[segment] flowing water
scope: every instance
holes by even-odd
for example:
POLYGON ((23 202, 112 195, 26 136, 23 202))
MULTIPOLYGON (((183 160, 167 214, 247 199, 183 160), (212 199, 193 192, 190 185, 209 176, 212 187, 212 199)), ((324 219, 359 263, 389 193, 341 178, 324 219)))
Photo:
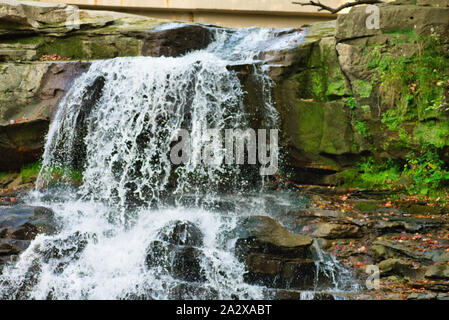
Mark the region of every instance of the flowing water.
MULTIPOLYGON (((60 229, 53 235, 39 235, 14 264, 6 266, 0 278, 0 295, 5 298, 68 299, 169 299, 176 298, 199 299, 261 299, 269 297, 264 287, 244 283, 244 266, 233 254, 236 239, 231 236, 241 215, 268 215, 298 204, 302 199, 281 193, 273 194, 265 190, 258 168, 228 164, 208 165, 198 161, 207 140, 203 133, 212 128, 222 132, 226 129, 247 129, 254 120, 253 114, 257 114, 260 128, 270 129, 278 127, 277 112, 271 100, 268 67, 258 60, 263 50, 277 50, 298 45, 304 35, 280 30, 251 28, 239 30, 215 29, 215 40, 205 49, 192 52, 180 57, 136 57, 94 61, 87 72, 78 78, 60 104, 48 133, 42 169, 36 185, 47 187, 31 192, 28 204, 46 206, 54 211, 60 229), (170 235, 177 221, 190 222, 204 234, 200 249, 200 266, 203 271, 201 286, 196 286, 168 271, 164 263, 147 263, 148 248, 170 235), (245 90, 232 66, 253 65, 252 75, 256 80, 262 103, 251 113, 245 106, 245 90), (174 165, 169 158, 177 128, 185 128, 191 135, 191 157, 186 163, 174 165), (63 176, 83 175, 80 186, 51 182, 56 173, 63 176)), ((329 290, 343 290, 353 285, 348 272, 316 247, 317 274, 326 273, 334 280, 329 290)), ((222 144, 211 144, 214 151, 223 151, 222 144)), ((305 292, 301 298, 314 298, 314 292, 305 292)), ((160 28, 178 27, 172 24, 160 28)))

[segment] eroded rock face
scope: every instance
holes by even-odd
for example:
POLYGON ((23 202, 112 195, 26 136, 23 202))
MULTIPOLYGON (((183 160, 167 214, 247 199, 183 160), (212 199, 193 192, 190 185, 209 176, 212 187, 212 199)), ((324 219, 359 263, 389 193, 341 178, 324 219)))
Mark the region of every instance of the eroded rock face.
POLYGON ((381 17, 379 29, 367 29, 366 24, 367 15, 365 6, 355 7, 347 14, 341 14, 336 22, 316 23, 307 26, 305 41, 295 49, 285 52, 273 53, 272 61, 277 64, 271 68, 271 73, 276 82, 274 96, 283 121, 283 144, 288 154, 287 163, 292 169, 291 177, 298 182, 320 184, 339 184, 344 177, 335 173, 352 168, 363 156, 372 156, 378 159, 390 158, 404 160, 407 153, 419 147, 421 141, 447 148, 449 142, 444 135, 437 132, 447 132, 447 94, 438 111, 427 115, 422 112, 413 119, 413 123, 404 124, 401 128, 414 142, 407 145, 401 144, 401 134, 387 126, 381 119, 393 108, 388 92, 396 88, 381 88, 378 68, 373 61, 373 48, 381 48, 379 59, 389 56, 407 59, 420 54, 418 40, 437 35, 442 50, 447 52, 449 40, 449 7, 443 6, 390 3, 378 5, 381 17))
POLYGON ((51 117, 62 97, 69 88, 74 79, 88 69, 89 64, 81 62, 68 62, 58 63, 38 62, 26 64, 7 63, 0 66, 2 71, 0 85, 0 170, 4 172, 18 170, 25 164, 36 161, 42 155, 45 137, 51 117))
POLYGON ((318 274, 315 262, 312 257, 312 252, 310 247, 312 243, 312 239, 306 236, 294 234, 290 233, 276 221, 266 216, 250 216, 252 217, 243 218, 239 224, 238 230, 239 238, 236 243, 235 247, 235 251, 240 260, 245 263, 246 269, 244 276, 245 281, 249 283, 263 285, 273 288, 297 288, 305 290, 314 288, 317 283, 322 284, 328 280, 324 275, 318 274))

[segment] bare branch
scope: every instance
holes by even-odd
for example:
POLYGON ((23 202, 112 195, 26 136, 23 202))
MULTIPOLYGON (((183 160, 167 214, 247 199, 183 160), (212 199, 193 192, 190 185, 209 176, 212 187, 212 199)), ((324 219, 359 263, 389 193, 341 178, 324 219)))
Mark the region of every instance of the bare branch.
POLYGON ((352 2, 348 2, 336 8, 332 8, 326 5, 322 4, 319 0, 317 1, 310 0, 309 2, 291 2, 294 4, 298 4, 303 6, 307 6, 306 5, 319 7, 318 11, 328 11, 333 14, 335 14, 344 9, 350 7, 363 4, 370 4, 383 3, 383 1, 379 0, 360 0, 352 2))

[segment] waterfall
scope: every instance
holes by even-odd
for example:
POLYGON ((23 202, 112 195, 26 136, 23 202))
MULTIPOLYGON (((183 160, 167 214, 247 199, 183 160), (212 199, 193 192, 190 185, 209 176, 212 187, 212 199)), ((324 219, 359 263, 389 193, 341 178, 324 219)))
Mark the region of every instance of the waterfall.
MULTIPOLYGON (((292 45, 291 40, 300 41, 304 35, 296 33, 279 36, 279 30, 251 28, 238 30, 215 29, 215 40, 205 49, 192 52, 180 57, 127 57, 92 62, 89 70, 78 78, 61 102, 48 133, 42 168, 36 185, 48 187, 30 194, 30 204, 51 207, 60 227, 54 235, 40 234, 14 264, 6 266, 0 276, 0 298, 67 299, 263 299, 263 287, 244 283, 244 266, 232 253, 236 241, 232 234, 240 214, 265 214, 265 209, 260 201, 248 206, 244 213, 234 208, 220 208, 221 193, 242 195, 262 181, 257 169, 224 163, 212 166, 197 161, 206 142, 203 133, 208 130, 247 129, 253 120, 244 103, 245 93, 233 65, 254 65, 253 75, 258 81, 263 101, 256 113, 265 117, 262 122, 265 129, 277 128, 277 112, 271 100, 271 83, 267 67, 259 63, 259 53, 263 50, 277 49, 292 45), (170 153, 178 128, 184 128, 190 133, 191 157, 186 163, 174 165, 170 159, 170 153), (54 183, 52 178, 56 173, 65 178, 77 173, 83 178, 80 187, 54 183), (193 246, 188 256, 176 250, 166 253, 173 246, 165 244, 175 237, 182 244, 192 241, 193 246), (200 271, 193 280, 185 278, 186 259, 200 271)), ((214 151, 223 151, 223 145, 215 144, 214 151)))

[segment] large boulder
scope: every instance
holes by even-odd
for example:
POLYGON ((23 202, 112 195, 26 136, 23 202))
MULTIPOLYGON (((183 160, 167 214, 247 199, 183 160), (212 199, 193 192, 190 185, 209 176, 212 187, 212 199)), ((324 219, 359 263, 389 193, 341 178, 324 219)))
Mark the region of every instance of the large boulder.
POLYGON ((178 220, 167 223, 158 233, 159 240, 152 241, 147 250, 145 263, 147 268, 158 270, 163 273, 170 274, 173 278, 190 282, 202 282, 206 281, 205 272, 202 265, 205 256, 201 248, 203 244, 203 235, 198 226, 191 222, 178 220))
POLYGON ((252 284, 257 284, 267 286, 273 288, 297 288, 305 290, 310 289, 314 289, 318 286, 324 286, 329 285, 329 278, 318 269, 316 263, 313 259, 312 239, 306 236, 290 233, 275 220, 265 216, 252 216, 250 217, 242 218, 236 231, 238 238, 235 245, 235 251, 238 258, 245 264, 246 270, 244 277, 245 281, 252 284))
POLYGON ((182 221, 178 220, 170 223, 163 228, 159 233, 159 238, 169 243, 176 245, 186 245, 200 247, 203 245, 203 235, 201 231, 198 226, 193 223, 189 221, 182 221))
POLYGON ((204 255, 200 249, 192 246, 178 246, 162 241, 155 240, 150 244, 147 250, 145 262, 147 268, 156 270, 163 274, 170 274, 173 278, 190 282, 204 282, 206 279, 204 270, 201 262, 204 258, 204 255))

